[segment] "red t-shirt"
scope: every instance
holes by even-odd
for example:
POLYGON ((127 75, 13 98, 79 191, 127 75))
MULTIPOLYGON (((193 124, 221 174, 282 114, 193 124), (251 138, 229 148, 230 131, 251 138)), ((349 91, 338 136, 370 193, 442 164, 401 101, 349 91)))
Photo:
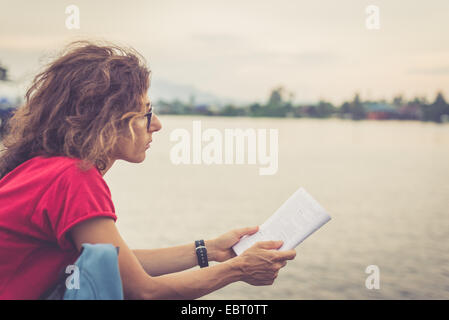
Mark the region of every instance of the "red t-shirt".
POLYGON ((117 219, 109 188, 98 170, 95 166, 84 172, 76 165, 81 160, 61 156, 55 157, 45 157, 39 156, 26 161, 10 172, 0 180, 0 299, 37 299, 55 285, 67 266, 75 261, 79 254, 75 246, 67 235, 68 231, 77 224, 90 218, 102 216, 117 219))

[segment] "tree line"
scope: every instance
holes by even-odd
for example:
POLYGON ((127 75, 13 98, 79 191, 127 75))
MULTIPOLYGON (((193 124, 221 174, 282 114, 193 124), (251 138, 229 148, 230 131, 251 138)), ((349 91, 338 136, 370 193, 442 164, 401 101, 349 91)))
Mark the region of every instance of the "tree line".
POLYGON ((391 101, 381 100, 362 100, 359 94, 355 94, 352 100, 343 102, 341 105, 335 105, 330 102, 322 100, 317 103, 300 105, 292 102, 293 95, 289 93, 282 87, 277 87, 271 91, 271 93, 265 104, 255 103, 243 106, 239 106, 232 104, 228 104, 220 108, 210 105, 203 104, 197 105, 192 104, 192 102, 186 103, 176 100, 172 102, 168 102, 161 100, 156 103, 157 112, 161 114, 187 114, 217 116, 275 117, 284 118, 284 117, 297 118, 305 117, 310 118, 325 118, 336 117, 356 120, 369 119, 392 119, 415 120, 441 122, 445 121, 449 121, 449 105, 441 92, 437 93, 435 100, 429 102, 426 98, 416 97, 410 100, 406 100, 400 95, 394 97, 391 101))

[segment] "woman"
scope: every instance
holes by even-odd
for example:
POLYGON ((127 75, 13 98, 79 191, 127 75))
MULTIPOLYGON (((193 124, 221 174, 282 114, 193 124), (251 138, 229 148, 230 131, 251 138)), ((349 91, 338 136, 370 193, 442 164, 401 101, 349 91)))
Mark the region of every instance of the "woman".
POLYGON ((258 227, 233 230, 198 247, 193 243, 164 249, 130 250, 114 225, 117 218, 109 189, 103 177, 117 159, 138 163, 144 160, 154 133, 162 129, 160 119, 154 114, 147 94, 151 74, 140 55, 132 49, 126 49, 113 45, 101 45, 86 41, 73 43, 41 73, 37 75, 27 93, 24 105, 18 109, 8 123, 8 131, 3 140, 4 150, 0 154, 0 299, 38 299, 58 284, 60 272, 79 257, 84 244, 111 244, 119 248, 118 262, 124 297, 128 299, 195 299, 236 281, 244 281, 253 285, 271 285, 286 261, 295 257, 295 250, 282 252, 275 250, 283 243, 272 241, 258 243, 236 258, 231 248, 242 236, 255 233, 258 227), (214 266, 179 272, 208 261, 223 262, 214 266), (197 252, 205 252, 204 261, 200 261, 197 252))

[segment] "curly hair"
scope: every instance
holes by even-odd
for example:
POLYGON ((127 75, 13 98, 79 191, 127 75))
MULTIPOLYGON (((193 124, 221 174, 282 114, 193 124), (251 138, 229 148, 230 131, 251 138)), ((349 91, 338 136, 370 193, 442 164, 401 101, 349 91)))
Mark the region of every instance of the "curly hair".
POLYGON ((149 88, 151 72, 146 66, 145 60, 134 48, 124 48, 110 43, 103 45, 89 41, 76 41, 65 47, 55 60, 47 65, 44 70, 35 76, 25 96, 24 104, 14 111, 7 124, 6 132, 2 142, 5 149, 0 151, 0 179, 22 163, 36 156, 64 156, 81 159, 80 169, 86 170, 94 166, 103 171, 120 134, 135 138, 132 124, 145 110, 144 98, 149 88))

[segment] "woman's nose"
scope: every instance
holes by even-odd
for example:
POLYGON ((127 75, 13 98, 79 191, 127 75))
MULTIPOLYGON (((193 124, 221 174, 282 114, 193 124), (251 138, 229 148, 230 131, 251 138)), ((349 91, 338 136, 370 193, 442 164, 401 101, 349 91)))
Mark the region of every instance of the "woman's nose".
POLYGON ((156 132, 162 129, 162 125, 160 121, 160 120, 157 115, 153 114, 152 117, 150 126, 149 131, 152 132, 156 132))

